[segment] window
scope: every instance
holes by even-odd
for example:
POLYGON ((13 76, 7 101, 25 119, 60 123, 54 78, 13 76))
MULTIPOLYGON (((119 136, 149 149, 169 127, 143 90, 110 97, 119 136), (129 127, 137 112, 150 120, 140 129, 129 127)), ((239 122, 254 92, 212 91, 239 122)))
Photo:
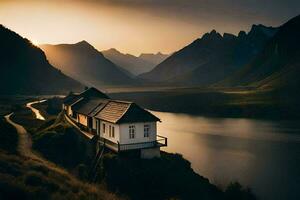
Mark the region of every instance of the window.
POLYGON ((102 125, 102 132, 105 133, 105 129, 106 129, 104 122, 102 125))
POLYGON ((111 125, 109 125, 109 137, 112 137, 111 129, 111 125))
POLYGON ((150 133, 150 125, 149 124, 145 124, 144 127, 144 137, 149 137, 150 133))
POLYGON ((115 135, 115 129, 113 125, 112 127, 112 136, 114 139, 115 135))
POLYGON ((129 128, 129 139, 134 139, 135 137, 135 126, 134 125, 130 125, 129 128))

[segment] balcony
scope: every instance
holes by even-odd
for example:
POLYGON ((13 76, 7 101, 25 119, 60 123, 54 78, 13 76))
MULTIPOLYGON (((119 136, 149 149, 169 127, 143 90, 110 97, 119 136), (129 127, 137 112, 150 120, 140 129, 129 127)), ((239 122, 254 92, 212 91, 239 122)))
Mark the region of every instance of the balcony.
POLYGON ((112 150, 116 152, 133 150, 140 149, 144 149, 158 147, 162 147, 167 146, 167 138, 162 136, 157 135, 157 139, 155 141, 147 142, 135 143, 125 144, 115 143, 109 140, 102 138, 99 139, 99 141, 102 145, 105 144, 105 146, 112 150))

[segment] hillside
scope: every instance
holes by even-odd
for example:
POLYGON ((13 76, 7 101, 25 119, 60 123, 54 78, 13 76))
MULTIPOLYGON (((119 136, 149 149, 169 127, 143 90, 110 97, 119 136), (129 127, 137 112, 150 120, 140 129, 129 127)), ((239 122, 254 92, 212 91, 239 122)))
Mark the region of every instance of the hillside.
POLYGON ((18 144, 20 139, 16 129, 1 117, 0 120, 0 199, 25 199, 23 200, 37 199, 93 199, 97 200, 104 199, 116 200, 121 198, 107 191, 107 190, 103 185, 97 184, 91 184, 79 180, 64 169, 53 164, 39 159, 34 159, 23 156, 18 144))
POLYGON ((204 34, 202 38, 196 40, 187 46, 173 54, 157 66, 150 72, 140 75, 140 78, 161 82, 165 82, 189 85, 207 85, 223 79, 251 60, 261 51, 263 47, 276 31, 276 29, 271 27, 266 27, 262 25, 253 25, 249 33, 242 31, 236 36, 228 33, 224 33, 223 36, 214 30, 209 33, 204 34))
POLYGON ((71 90, 80 90, 84 87, 80 83, 68 77, 49 64, 43 51, 32 44, 29 40, 22 37, 16 33, 0 25, 0 41, 1 45, 0 50, 0 66, 1 70, 0 77, 0 94, 54 94, 65 93, 71 90))
POLYGON ((50 45, 48 44, 40 46, 45 52, 50 62, 63 72, 72 77, 88 85, 99 87, 111 86, 122 85, 130 85, 135 83, 135 80, 113 63, 109 60, 104 57, 102 53, 95 49, 92 45, 85 41, 82 41, 75 44, 68 44, 50 45))
POLYGON ((130 54, 124 54, 113 48, 108 50, 102 51, 103 55, 117 65, 128 71, 134 75, 136 75, 147 72, 151 70, 159 63, 163 60, 164 60, 166 55, 160 53, 156 54, 142 54, 138 57, 135 56, 130 54))
POLYGON ((300 81, 299 77, 300 71, 300 36, 300 16, 297 16, 286 23, 279 28, 279 30, 268 44, 260 54, 249 64, 243 68, 231 77, 224 81, 219 84, 230 86, 251 86, 263 88, 270 88, 290 90, 299 90, 298 88, 300 81))

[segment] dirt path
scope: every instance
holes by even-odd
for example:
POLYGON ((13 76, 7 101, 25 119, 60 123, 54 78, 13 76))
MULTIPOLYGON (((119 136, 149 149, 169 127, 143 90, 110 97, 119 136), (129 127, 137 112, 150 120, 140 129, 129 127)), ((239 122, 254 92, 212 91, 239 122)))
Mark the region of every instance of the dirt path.
POLYGON ((31 139, 29 135, 24 127, 12 121, 10 118, 13 114, 13 113, 10 114, 5 116, 6 121, 16 128, 17 131, 19 136, 18 152, 22 155, 26 157, 36 157, 36 155, 35 155, 31 152, 31 148, 32 144, 31 139))
POLYGON ((15 127, 19 136, 18 151, 20 154, 21 155, 28 158, 36 161, 41 163, 41 164, 45 165, 49 168, 60 173, 67 174, 67 172, 63 169, 59 167, 55 164, 47 160, 42 157, 37 153, 32 150, 32 142, 31 137, 24 127, 12 121, 10 118, 13 114, 13 113, 10 114, 5 116, 6 121, 10 124, 15 127))

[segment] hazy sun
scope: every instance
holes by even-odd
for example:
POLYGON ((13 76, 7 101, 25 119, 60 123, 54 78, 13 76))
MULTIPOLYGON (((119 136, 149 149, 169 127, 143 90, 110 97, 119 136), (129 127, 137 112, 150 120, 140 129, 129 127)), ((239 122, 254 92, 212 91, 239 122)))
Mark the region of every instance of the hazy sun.
POLYGON ((30 39, 31 43, 35 45, 36 46, 39 44, 37 40, 33 39, 30 39))

